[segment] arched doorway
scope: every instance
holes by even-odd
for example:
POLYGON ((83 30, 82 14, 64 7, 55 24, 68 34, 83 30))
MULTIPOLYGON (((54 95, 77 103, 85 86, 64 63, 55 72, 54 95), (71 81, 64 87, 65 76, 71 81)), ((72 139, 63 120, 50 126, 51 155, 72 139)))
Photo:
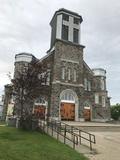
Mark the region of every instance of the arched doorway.
POLYGON ((74 121, 78 121, 78 99, 77 94, 73 91, 69 89, 65 89, 67 90, 62 91, 60 95, 60 99, 59 112, 59 118, 62 120, 74 121))
POLYGON ((87 121, 91 121, 91 103, 90 105, 89 101, 85 101, 84 104, 84 112, 83 110, 84 116, 84 120, 87 121))

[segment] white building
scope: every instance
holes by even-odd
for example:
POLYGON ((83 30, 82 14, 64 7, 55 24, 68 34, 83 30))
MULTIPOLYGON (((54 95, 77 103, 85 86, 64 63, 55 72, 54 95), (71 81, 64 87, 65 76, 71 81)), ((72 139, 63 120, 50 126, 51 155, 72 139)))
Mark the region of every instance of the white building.
POLYGON ((3 102, 1 100, 0 102, 0 121, 2 118, 3 106, 3 102))

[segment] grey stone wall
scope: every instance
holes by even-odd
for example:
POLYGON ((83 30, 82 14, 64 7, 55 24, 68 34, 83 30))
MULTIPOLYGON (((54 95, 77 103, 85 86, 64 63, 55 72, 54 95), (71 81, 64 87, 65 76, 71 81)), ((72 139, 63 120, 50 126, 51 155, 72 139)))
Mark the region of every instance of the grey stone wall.
MULTIPOLYGON (((91 108, 92 114, 92 119, 109 119, 110 117, 110 102, 107 94, 106 87, 105 85, 105 90, 101 91, 100 84, 100 78, 98 77, 94 77, 92 70, 85 63, 83 59, 83 49, 84 47, 80 45, 74 45, 71 43, 59 40, 56 40, 54 50, 44 59, 40 63, 46 64, 48 66, 45 68, 50 70, 50 85, 46 87, 48 88, 48 92, 40 92, 40 95, 43 95, 48 103, 48 113, 49 111, 51 117, 59 117, 60 94, 60 93, 66 89, 70 89, 76 93, 78 98, 79 103, 78 110, 78 118, 84 118, 84 104, 85 102, 89 102, 91 108), (91 91, 85 91, 84 86, 84 78, 87 78, 91 83, 91 91), (95 104, 95 92, 99 93, 100 97, 100 102, 99 104, 95 104), (102 108, 102 102, 101 97, 103 96, 107 97, 106 98, 106 106, 102 108), (63 80, 61 74, 62 76, 62 69, 63 65, 65 69, 65 79, 63 80), (76 70, 77 74, 77 79, 78 80, 74 81, 74 69, 76 70), (68 69, 72 70, 71 71, 70 80, 68 80, 68 69)), ((15 63, 15 77, 17 76, 17 72, 16 71, 21 69, 22 67, 24 68, 28 66, 28 64, 26 63, 15 63)), ((106 77, 104 80, 105 80, 106 83, 106 77)))
MULTIPOLYGON (((53 72, 54 78, 53 76, 53 81, 57 80, 62 81, 61 76, 61 67, 65 66, 66 70, 66 72, 69 67, 72 71, 73 69, 73 68, 77 70, 77 75, 79 75, 76 82, 73 82, 73 78, 71 76, 71 80, 69 82, 75 84, 73 83, 80 84, 82 83, 82 76, 81 76, 83 72, 83 47, 79 45, 72 45, 66 42, 65 42, 58 40, 57 40, 55 44, 55 48, 54 65, 53 72)), ((64 80, 68 82, 68 80, 67 78, 64 80)), ((67 74, 66 75, 67 77, 67 74)))
MULTIPOLYGON (((51 107, 50 113, 51 111, 51 116, 55 117, 59 117, 59 113, 60 97, 60 93, 65 90, 68 89, 72 90, 73 91, 77 94, 79 103, 78 111, 79 109, 79 111, 82 110, 83 106, 82 104, 83 104, 82 96, 83 88, 79 87, 76 87, 63 85, 59 83, 57 84, 58 83, 52 85, 51 100, 51 104, 50 109, 51 107)), ((79 113, 79 118, 82 117, 83 117, 83 115, 79 113)))
POLYGON ((101 91, 100 84, 100 79, 93 76, 93 72, 92 71, 89 67, 84 65, 83 56, 83 47, 76 45, 72 45, 68 43, 63 41, 57 40, 55 44, 55 50, 53 63, 52 68, 51 94, 50 113, 52 117, 58 117, 59 115, 60 94, 63 90, 67 89, 71 89, 72 90, 77 94, 79 102, 78 112, 79 116, 79 118, 83 118, 84 104, 84 102, 88 101, 91 105, 92 117, 90 118, 95 119, 101 119, 103 116, 105 120, 106 119, 110 117, 110 106, 108 101, 107 100, 107 95, 106 86, 104 91, 101 91), (91 83, 91 91, 85 91, 83 86, 81 87, 78 85, 84 85, 84 80, 85 76, 91 83), (95 104, 95 92, 99 93, 100 97, 100 102, 99 104, 95 104), (73 71, 74 67, 77 71, 77 80, 75 83, 73 80, 73 71), (66 70, 65 79, 61 79, 62 69, 60 69, 64 66, 66 70), (104 95, 106 98, 106 105, 103 109, 101 98, 104 95), (68 75, 67 71, 69 67, 70 68, 72 72, 70 80, 67 79, 68 75), (73 85, 76 83, 77 87, 73 85))
MULTIPOLYGON (((71 44, 63 42, 58 40, 55 44, 55 50, 54 59, 53 70, 52 74, 53 78, 51 92, 51 102, 50 109, 51 107, 50 113, 51 111, 51 116, 57 117, 59 116, 59 112, 60 94, 63 90, 70 89, 74 91, 77 94, 80 106, 81 106, 82 102, 82 98, 83 87, 78 86, 81 84, 82 84, 82 75, 81 77, 83 70, 83 49, 81 46, 75 45, 71 46, 71 44), (73 76, 73 69, 76 69, 77 73, 77 81, 75 82, 74 83, 73 76), (66 71, 65 77, 64 81, 61 77, 62 73, 62 67, 64 66, 66 71), (71 76, 69 81, 68 79, 68 68, 72 69, 71 70, 71 76), (74 86, 75 85, 77 86, 74 86)), ((80 108, 79 109, 80 111, 80 108)))

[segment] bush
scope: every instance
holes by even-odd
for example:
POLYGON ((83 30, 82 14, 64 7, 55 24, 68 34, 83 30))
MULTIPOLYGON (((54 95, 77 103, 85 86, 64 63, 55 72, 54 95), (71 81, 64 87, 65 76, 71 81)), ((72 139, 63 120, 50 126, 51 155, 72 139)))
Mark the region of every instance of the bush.
POLYGON ((116 104, 115 106, 114 104, 111 108, 111 117, 115 120, 119 120, 120 116, 120 104, 116 104))
POLYGON ((28 115, 29 116, 23 117, 21 117, 20 120, 20 128, 24 130, 32 130, 32 117, 28 115))

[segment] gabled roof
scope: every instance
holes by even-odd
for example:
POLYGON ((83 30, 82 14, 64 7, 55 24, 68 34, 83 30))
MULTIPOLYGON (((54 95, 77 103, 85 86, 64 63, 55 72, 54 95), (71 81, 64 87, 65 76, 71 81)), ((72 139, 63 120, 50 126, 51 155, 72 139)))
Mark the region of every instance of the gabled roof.
POLYGON ((93 75, 94 74, 91 68, 87 65, 85 61, 83 59, 83 64, 88 71, 93 75))
POLYGON ((39 58, 38 63, 40 63, 44 60, 48 58, 48 57, 54 53, 53 50, 52 51, 48 53, 48 54, 44 56, 40 59, 39 58))

